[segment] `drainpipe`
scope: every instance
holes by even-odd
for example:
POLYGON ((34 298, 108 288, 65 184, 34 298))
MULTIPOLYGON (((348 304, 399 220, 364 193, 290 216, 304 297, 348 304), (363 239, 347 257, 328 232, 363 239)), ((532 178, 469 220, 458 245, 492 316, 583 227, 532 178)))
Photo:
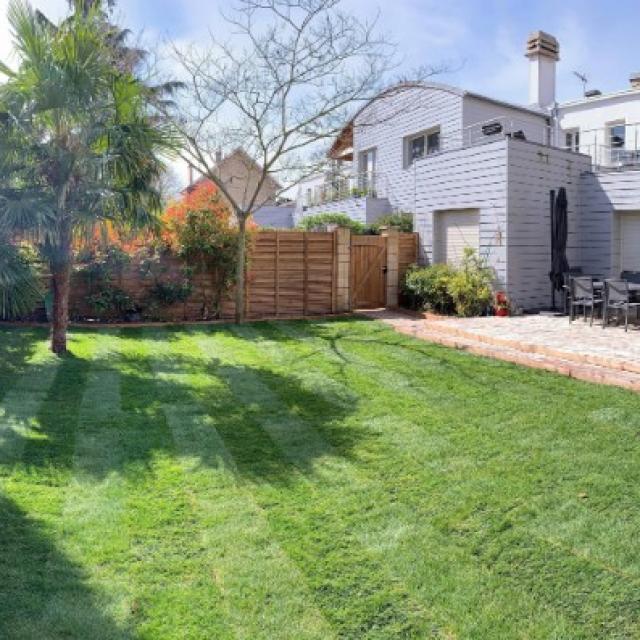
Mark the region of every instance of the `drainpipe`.
POLYGON ((558 113, 559 113, 558 103, 554 102, 550 110, 550 116, 551 124, 549 129, 549 133, 552 138, 549 142, 549 146, 553 146, 560 147, 561 135, 558 113))

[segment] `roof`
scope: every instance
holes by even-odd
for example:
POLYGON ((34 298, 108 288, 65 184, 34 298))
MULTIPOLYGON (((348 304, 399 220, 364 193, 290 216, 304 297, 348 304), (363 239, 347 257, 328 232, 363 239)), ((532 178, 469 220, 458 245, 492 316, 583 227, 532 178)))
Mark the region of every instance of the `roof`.
MULTIPOLYGON (((238 147, 230 153, 222 158, 216 165, 218 167, 224 164, 233 157, 238 155, 242 157, 244 163, 248 165, 253 165, 258 171, 262 171, 262 166, 256 161, 242 148, 238 147)), ((185 188, 184 191, 188 192, 204 181, 210 180, 206 175, 200 175, 196 180, 185 188)), ((271 181, 272 184, 276 190, 283 189, 281 185, 272 175, 267 175, 267 180, 271 181)))
POLYGON ((451 93, 463 97, 471 97, 502 106, 522 111, 531 114, 543 117, 547 117, 548 114, 543 110, 532 106, 526 106, 513 103, 490 97, 477 93, 442 83, 430 82, 403 82, 389 87, 383 91, 377 96, 370 100, 356 112, 350 122, 354 120, 357 116, 373 102, 378 100, 386 94, 406 88, 420 88, 451 93))
POLYGON ((632 88, 590 97, 585 97, 557 104, 560 109, 564 108, 568 108, 576 106, 580 106, 622 97, 631 97, 636 96, 640 99, 640 88, 632 88))
POLYGON ((342 131, 336 138, 328 153, 329 157, 333 157, 348 144, 348 138, 353 134, 352 130, 354 121, 371 104, 389 94, 407 89, 418 88, 451 93, 463 98, 470 97, 504 107, 517 110, 540 117, 548 117, 548 113, 544 110, 532 106, 530 107, 504 101, 442 83, 430 82, 401 82, 386 88, 359 108, 345 126, 342 131))
POLYGON ((258 209, 253 215, 253 219, 260 227, 269 227, 279 229, 289 229, 294 227, 293 215, 295 208, 295 204, 279 205, 266 205, 258 209))

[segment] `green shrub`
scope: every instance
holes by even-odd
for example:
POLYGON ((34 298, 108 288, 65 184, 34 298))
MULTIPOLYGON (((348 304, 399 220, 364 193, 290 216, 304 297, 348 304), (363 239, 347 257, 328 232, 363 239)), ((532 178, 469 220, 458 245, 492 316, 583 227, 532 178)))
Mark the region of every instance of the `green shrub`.
POLYGON ((309 216, 302 219, 298 224, 298 228, 307 231, 320 231, 325 230, 328 225, 336 225, 348 228, 355 234, 362 234, 366 227, 361 223, 352 219, 344 213, 338 212, 326 212, 309 216))
POLYGON ((413 214, 409 213, 392 213, 378 218, 371 228, 374 233, 379 234, 381 227, 388 227, 396 229, 401 232, 413 232, 413 214))
POLYGON ((452 313, 467 317, 483 314, 492 301, 493 295, 492 291, 493 273, 486 260, 478 256, 472 248, 466 248, 461 264, 456 268, 447 264, 435 264, 425 267, 412 267, 406 274, 403 291, 414 300, 414 307, 445 314, 452 313))
POLYGON ((128 314, 137 313, 137 307, 134 301, 125 291, 118 287, 105 282, 94 294, 87 296, 87 303, 100 320, 122 320, 126 318, 128 314))
POLYGON ((413 267, 407 272, 404 285, 405 291, 413 298, 415 306, 419 308, 445 314, 452 313, 454 309, 454 303, 449 290, 451 280, 455 274, 453 268, 446 264, 435 264, 427 267, 413 267))
POLYGON ((456 313, 461 316, 468 317, 480 315, 485 311, 492 300, 492 293, 493 273, 485 259, 481 257, 471 248, 466 248, 460 267, 455 272, 449 283, 449 292, 454 302, 456 313))

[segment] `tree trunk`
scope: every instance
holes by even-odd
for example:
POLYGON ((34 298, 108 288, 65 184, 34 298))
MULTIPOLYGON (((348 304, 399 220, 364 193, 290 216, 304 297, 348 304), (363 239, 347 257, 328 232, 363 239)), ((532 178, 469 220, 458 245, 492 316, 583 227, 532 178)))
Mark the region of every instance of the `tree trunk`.
POLYGON ((239 229, 237 251, 236 255, 235 300, 235 320, 238 324, 243 322, 245 318, 245 276, 246 254, 246 216, 243 214, 238 214, 238 225, 239 229))
POLYGON ((60 244, 51 263, 52 276, 53 310, 52 317, 51 350, 58 355, 64 355, 67 351, 67 335, 69 311, 69 299, 72 259, 71 234, 70 230, 63 230, 61 234, 60 244))

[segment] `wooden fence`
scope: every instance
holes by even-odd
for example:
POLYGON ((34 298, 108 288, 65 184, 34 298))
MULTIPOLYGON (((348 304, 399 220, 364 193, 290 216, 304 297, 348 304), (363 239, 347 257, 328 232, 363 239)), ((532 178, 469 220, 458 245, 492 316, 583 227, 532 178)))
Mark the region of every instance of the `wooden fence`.
MULTIPOLYGON (((251 319, 326 315, 351 311, 355 302, 354 289, 362 289, 358 268, 352 257, 359 236, 351 237, 349 230, 341 228, 331 232, 261 231, 255 233, 251 248, 245 290, 246 316, 251 319)), ((379 306, 397 306, 399 286, 409 265, 417 261, 417 234, 390 231, 376 240, 376 245, 384 248, 381 266, 385 273, 385 298, 379 306)), ((193 284, 193 292, 187 301, 175 304, 157 311, 158 318, 170 321, 199 320, 203 315, 203 289, 205 294, 212 293, 216 285, 205 276, 197 276, 193 284)), ((133 263, 126 267, 116 283, 132 299, 140 302, 142 308, 152 285, 141 273, 140 265, 133 263)), ((87 287, 81 282, 75 282, 70 303, 73 315, 80 317, 91 316, 91 311, 87 305, 87 287)), ((163 257, 167 278, 180 278, 181 264, 174 256, 163 257)), ((221 318, 233 318, 235 310, 232 291, 225 296, 221 311, 221 318)))

